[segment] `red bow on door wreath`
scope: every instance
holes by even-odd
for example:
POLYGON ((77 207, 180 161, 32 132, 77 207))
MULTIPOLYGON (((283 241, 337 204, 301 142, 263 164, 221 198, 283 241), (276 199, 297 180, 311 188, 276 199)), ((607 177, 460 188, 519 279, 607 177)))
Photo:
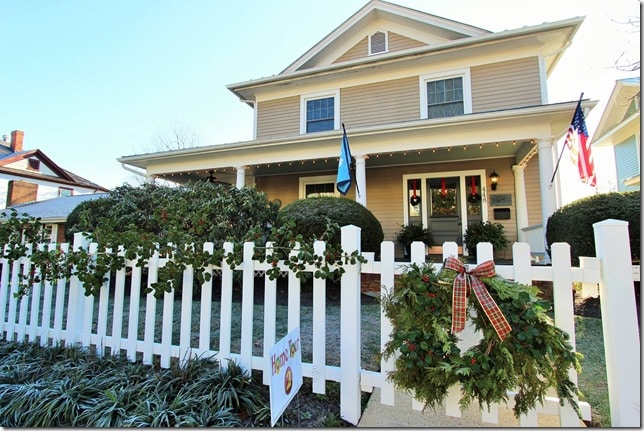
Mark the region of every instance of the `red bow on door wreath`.
POLYGON ((444 267, 458 272, 453 283, 453 293, 452 306, 453 310, 452 323, 452 332, 456 333, 460 332, 464 329, 467 317, 467 296, 468 286, 471 286, 486 315, 492 324, 502 342, 511 331, 511 327, 483 283, 478 277, 491 277, 495 275, 495 266, 493 261, 486 261, 469 272, 461 261, 452 257, 448 257, 444 267))

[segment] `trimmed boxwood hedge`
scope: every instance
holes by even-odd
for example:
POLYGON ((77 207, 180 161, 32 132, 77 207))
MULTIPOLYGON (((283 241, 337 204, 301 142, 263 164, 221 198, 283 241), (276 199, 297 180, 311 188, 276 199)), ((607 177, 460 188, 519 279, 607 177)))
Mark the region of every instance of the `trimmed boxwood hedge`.
MULTIPOLYGON (((359 203, 346 198, 326 197, 310 197, 293 202, 280 209, 277 220, 277 226, 281 226, 289 220, 294 220, 296 224, 294 231, 297 234, 302 234, 304 238, 320 237, 325 232, 328 222, 337 224, 341 226, 354 225, 361 228, 361 251, 379 253, 380 245, 384 238, 383 230, 379 221, 369 210, 359 203)), ((334 245, 340 245, 340 232, 335 232, 333 241, 334 245)))
POLYGON ((631 192, 600 194, 578 200, 559 209, 548 220, 546 234, 549 249, 554 242, 565 242, 570 245, 573 264, 579 264, 579 256, 596 256, 594 239, 593 224, 608 219, 627 220, 631 245, 631 253, 633 261, 640 261, 640 221, 641 207, 639 190, 631 192))

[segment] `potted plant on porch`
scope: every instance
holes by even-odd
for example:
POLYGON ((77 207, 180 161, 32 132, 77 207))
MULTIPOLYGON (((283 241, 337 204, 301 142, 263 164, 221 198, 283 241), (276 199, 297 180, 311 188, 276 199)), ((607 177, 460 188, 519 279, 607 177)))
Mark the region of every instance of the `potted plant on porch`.
POLYGON ((486 223, 480 222, 469 225, 464 235, 464 242, 471 256, 476 256, 477 251, 476 249, 478 242, 488 242, 492 244, 493 250, 495 253, 503 250, 508 246, 510 242, 505 235, 503 225, 499 223, 493 223, 489 221, 484 222, 486 223))
POLYGON ((412 242, 417 241, 422 241, 427 247, 431 247, 433 244, 433 239, 430 230, 421 226, 420 224, 411 224, 407 225, 401 225, 401 230, 397 232, 396 241, 402 245, 406 256, 409 255, 412 242))

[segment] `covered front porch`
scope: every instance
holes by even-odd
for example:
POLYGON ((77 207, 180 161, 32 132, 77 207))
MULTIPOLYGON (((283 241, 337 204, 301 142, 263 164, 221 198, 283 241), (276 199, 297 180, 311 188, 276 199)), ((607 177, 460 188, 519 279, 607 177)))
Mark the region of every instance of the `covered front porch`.
MULTIPOLYGON (((456 179, 455 193, 458 193, 461 235, 467 227, 467 200, 473 176, 477 195, 481 198, 481 222, 491 219, 497 209, 505 208, 501 222, 508 223, 511 241, 525 241, 525 229, 533 225, 546 225, 547 219, 559 206, 559 187, 557 178, 551 183, 556 158, 555 143, 565 132, 575 103, 565 103, 466 115, 459 117, 411 121, 392 125, 354 128, 346 124, 351 151, 355 161, 354 179, 356 186, 347 195, 370 209, 382 221, 386 239, 392 239, 400 225, 413 222, 409 204, 412 180, 419 179, 417 194, 426 186, 427 197, 443 177, 456 179), (498 189, 492 190, 491 173, 498 174, 498 189), (525 177, 526 168, 530 173, 530 178, 525 177)), ((203 180, 230 183, 237 187, 254 186, 285 204, 313 193, 336 193, 334 185, 342 136, 340 130, 285 137, 279 137, 148 154, 126 156, 119 159, 122 165, 137 168, 151 182, 161 179, 177 183, 203 180)), ((416 221, 430 227, 431 220, 422 214, 416 221)))

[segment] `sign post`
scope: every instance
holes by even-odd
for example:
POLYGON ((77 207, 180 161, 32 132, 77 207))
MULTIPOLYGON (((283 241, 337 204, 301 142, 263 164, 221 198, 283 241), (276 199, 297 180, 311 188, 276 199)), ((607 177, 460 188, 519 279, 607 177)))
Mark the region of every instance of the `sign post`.
POLYGON ((295 396, 302 385, 303 379, 302 372, 300 333, 298 326, 276 343, 269 353, 269 365, 271 370, 270 377, 270 395, 271 425, 273 427, 290 402, 295 396))

